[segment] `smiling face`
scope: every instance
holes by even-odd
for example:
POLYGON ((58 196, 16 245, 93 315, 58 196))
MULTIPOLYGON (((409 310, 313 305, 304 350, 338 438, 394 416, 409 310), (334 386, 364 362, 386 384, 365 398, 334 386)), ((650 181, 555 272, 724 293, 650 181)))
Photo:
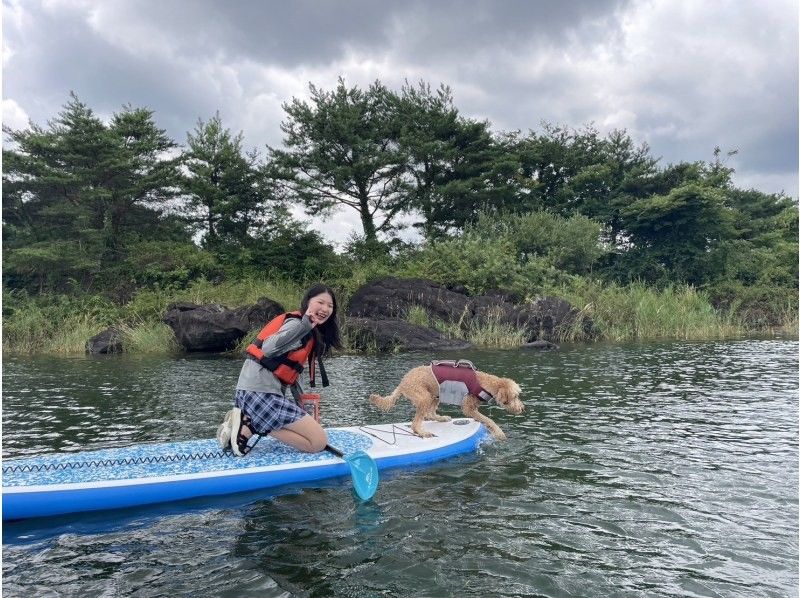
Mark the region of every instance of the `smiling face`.
POLYGON ((334 303, 333 298, 328 292, 324 292, 310 298, 306 312, 313 324, 320 325, 327 321, 334 313, 334 303))

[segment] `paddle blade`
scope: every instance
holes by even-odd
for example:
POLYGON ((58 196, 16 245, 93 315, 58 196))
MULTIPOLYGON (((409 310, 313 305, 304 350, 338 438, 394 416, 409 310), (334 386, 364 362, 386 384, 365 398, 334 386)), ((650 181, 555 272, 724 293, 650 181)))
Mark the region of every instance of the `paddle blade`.
POLYGON ((379 481, 379 475, 376 463, 369 455, 362 451, 357 451, 352 454, 343 457, 350 467, 354 489, 361 500, 370 500, 374 495, 377 489, 379 481))

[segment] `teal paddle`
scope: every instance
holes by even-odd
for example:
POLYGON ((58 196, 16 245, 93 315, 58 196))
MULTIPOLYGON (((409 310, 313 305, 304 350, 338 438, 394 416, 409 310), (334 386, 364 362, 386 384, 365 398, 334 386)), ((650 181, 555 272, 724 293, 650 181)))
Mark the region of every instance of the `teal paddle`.
POLYGON ((364 501, 370 500, 376 492, 379 480, 379 476, 377 466, 374 460, 366 453, 360 450, 348 455, 330 445, 326 445, 325 450, 337 456, 347 462, 350 468, 353 485, 357 495, 364 501))

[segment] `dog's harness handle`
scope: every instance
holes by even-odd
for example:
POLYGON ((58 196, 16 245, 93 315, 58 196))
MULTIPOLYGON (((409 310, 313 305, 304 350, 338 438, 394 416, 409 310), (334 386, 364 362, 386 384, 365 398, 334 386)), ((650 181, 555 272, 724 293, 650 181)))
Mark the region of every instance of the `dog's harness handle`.
POLYGON ((468 391, 482 401, 488 404, 495 401, 494 396, 483 388, 479 383, 475 374, 478 370, 470 360, 460 360, 456 361, 450 360, 435 360, 431 362, 431 368, 435 378, 440 386, 440 396, 442 383, 448 380, 439 377, 438 373, 447 368, 463 369, 470 370, 472 376, 462 377, 458 377, 459 382, 465 385, 468 391))

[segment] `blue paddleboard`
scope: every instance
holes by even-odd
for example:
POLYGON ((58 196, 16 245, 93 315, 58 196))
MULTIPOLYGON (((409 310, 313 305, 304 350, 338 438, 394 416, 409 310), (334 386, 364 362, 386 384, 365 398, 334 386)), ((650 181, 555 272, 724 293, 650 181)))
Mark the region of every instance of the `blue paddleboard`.
MULTIPOLYGON (((2 467, 2 517, 3 521, 146 505, 209 496, 217 496, 350 475, 349 464, 328 452, 309 454, 300 452, 266 436, 248 455, 238 458, 220 450, 215 439, 137 445, 93 451, 42 455, 34 457, 4 460, 2 467)), ((425 464, 475 450, 486 432, 483 426, 471 419, 460 418, 449 422, 424 422, 425 429, 435 435, 424 439, 412 434, 408 423, 336 428, 327 428, 329 444, 341 450, 346 456, 361 450, 373 458, 379 469, 425 464)))

